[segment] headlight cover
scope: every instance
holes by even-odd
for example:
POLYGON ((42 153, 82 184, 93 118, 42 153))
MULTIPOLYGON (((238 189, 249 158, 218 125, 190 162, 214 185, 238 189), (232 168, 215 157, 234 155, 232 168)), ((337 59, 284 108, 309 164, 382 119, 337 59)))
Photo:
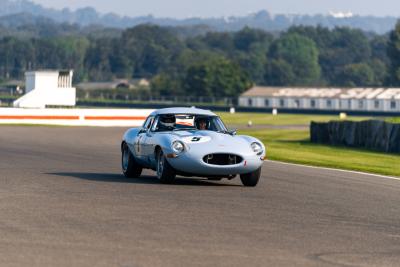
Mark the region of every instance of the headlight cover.
POLYGON ((260 155, 264 152, 263 151, 262 145, 257 142, 253 142, 252 144, 251 142, 251 146, 252 150, 258 155, 260 155))
POLYGON ((172 144, 172 150, 177 154, 179 154, 183 152, 185 148, 183 143, 180 141, 174 141, 172 144))

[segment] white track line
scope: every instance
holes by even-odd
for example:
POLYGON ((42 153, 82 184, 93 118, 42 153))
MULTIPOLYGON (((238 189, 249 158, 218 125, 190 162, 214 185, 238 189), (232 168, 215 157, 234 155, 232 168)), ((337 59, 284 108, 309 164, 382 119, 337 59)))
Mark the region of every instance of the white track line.
POLYGON ((326 170, 342 172, 357 174, 365 175, 370 176, 386 179, 396 180, 400 181, 400 177, 389 176, 376 174, 363 172, 339 169, 325 167, 321 167, 306 165, 299 164, 293 163, 289 163, 278 161, 270 160, 266 160, 266 162, 268 162, 280 164, 285 165, 289 165, 307 168, 316 169, 326 170))

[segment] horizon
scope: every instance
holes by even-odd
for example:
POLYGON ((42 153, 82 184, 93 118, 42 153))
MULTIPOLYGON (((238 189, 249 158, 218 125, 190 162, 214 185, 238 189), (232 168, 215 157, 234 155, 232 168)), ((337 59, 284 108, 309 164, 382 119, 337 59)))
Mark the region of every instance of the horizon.
POLYGON ((60 9, 67 8, 73 11, 80 8, 91 7, 101 14, 114 13, 120 16, 137 17, 150 15, 155 17, 162 18, 182 19, 191 18, 211 18, 234 17, 241 17, 257 13, 264 10, 273 15, 281 14, 292 15, 327 15, 338 14, 338 18, 342 15, 367 16, 384 17, 388 16, 395 17, 400 17, 400 4, 395 0, 385 0, 378 2, 367 2, 357 3, 357 0, 339 0, 334 3, 330 3, 326 0, 322 1, 314 0, 303 0, 302 4, 294 0, 284 0, 267 3, 255 0, 241 0, 237 1, 233 4, 226 0, 204 0, 200 3, 194 3, 194 1, 176 0, 171 0, 167 2, 160 0, 149 0, 145 2, 122 0, 114 0, 112 5, 109 1, 101 0, 75 0, 71 1, 59 0, 31 0, 35 3, 48 8, 60 9))

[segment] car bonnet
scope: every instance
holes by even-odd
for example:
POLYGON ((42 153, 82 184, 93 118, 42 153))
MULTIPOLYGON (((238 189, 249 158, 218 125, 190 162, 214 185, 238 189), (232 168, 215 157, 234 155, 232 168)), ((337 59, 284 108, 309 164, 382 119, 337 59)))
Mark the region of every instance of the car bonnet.
POLYGON ((233 136, 229 134, 210 131, 178 131, 173 133, 176 137, 176 139, 181 141, 188 145, 192 148, 211 150, 215 149, 219 151, 234 152, 251 152, 250 144, 244 139, 239 136, 233 136))

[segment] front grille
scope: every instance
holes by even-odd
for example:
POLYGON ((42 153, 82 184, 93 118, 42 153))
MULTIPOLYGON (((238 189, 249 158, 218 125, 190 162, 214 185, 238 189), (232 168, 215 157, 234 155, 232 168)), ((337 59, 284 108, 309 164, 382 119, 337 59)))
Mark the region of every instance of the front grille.
POLYGON ((215 165, 233 165, 241 163, 243 161, 242 157, 232 154, 210 154, 203 157, 203 161, 208 164, 215 165))

